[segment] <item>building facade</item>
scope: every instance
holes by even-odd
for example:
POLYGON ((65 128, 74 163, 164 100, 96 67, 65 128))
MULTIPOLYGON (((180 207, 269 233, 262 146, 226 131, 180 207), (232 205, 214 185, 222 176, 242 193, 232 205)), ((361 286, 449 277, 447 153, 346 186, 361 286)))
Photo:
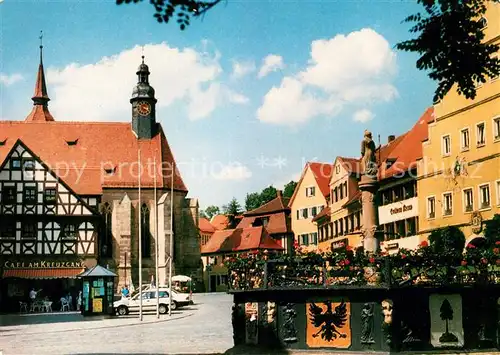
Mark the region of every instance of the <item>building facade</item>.
POLYGON ((304 168, 300 179, 290 200, 289 205, 291 212, 291 223, 296 243, 302 247, 311 250, 316 250, 318 246, 318 230, 316 225, 312 220, 327 206, 330 197, 329 188, 329 183, 332 172, 332 165, 324 163, 308 162, 304 168))
MULTIPOLYGON (((426 235, 439 227, 452 225, 462 228, 468 242, 482 236, 484 221, 491 219, 495 213, 500 213, 500 79, 488 77, 485 83, 478 83, 476 99, 471 100, 457 94, 454 88, 439 102, 434 105, 435 121, 429 125, 428 139, 423 143, 423 157, 418 166, 418 185, 420 210, 419 217, 420 232, 426 235)), ((484 21, 485 42, 500 44, 500 3, 488 2, 484 21)))
POLYGON ((173 229, 173 250, 174 272, 201 278, 201 265, 197 223, 198 205, 196 200, 187 198, 187 191, 162 128, 156 120, 156 101, 154 89, 149 83, 149 68, 143 61, 136 73, 138 78, 130 100, 132 114, 130 122, 119 123, 89 122, 57 122, 48 109, 49 99, 42 59, 41 46, 39 67, 33 99, 33 109, 24 121, 0 121, 0 284, 2 298, 16 304, 17 300, 25 299, 30 288, 44 289, 42 296, 57 298, 64 294, 77 292, 76 275, 98 263, 108 267, 119 275, 117 282, 118 288, 131 283, 138 285, 139 243, 142 248, 143 283, 148 283, 155 271, 155 259, 158 254, 160 270, 160 283, 166 282, 170 252, 170 236, 173 229))

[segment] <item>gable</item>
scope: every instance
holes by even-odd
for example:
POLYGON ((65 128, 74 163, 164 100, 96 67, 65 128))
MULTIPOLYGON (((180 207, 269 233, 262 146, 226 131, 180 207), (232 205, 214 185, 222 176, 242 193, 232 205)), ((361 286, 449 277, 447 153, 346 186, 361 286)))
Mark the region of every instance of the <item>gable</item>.
POLYGON ((325 202, 325 198, 318 184, 316 177, 314 173, 309 165, 307 165, 301 179, 297 185, 293 196, 290 204, 290 208, 294 210, 303 206, 314 202, 315 201, 319 200, 324 203, 325 202), (314 197, 309 195, 314 192, 314 197), (312 188, 315 191, 311 191, 312 188))
MULTIPOLYGON (((0 214, 36 215, 87 216, 98 214, 85 202, 53 171, 21 141, 17 141, 0 167, 0 214), (7 195, 7 193, 16 195, 7 195)), ((64 169, 58 169, 61 174, 64 169)))
POLYGON ((344 164, 341 157, 337 157, 334 164, 332 175, 330 181, 330 185, 334 184, 341 179, 347 175, 348 173, 344 164))

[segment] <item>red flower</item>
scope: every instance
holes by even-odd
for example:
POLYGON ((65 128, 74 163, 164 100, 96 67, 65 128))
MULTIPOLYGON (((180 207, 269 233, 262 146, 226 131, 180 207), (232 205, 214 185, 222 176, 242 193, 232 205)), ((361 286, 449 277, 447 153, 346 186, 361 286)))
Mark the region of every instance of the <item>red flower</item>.
POLYGON ((485 258, 482 258, 481 261, 483 264, 487 264, 488 262, 489 261, 485 258))
POLYGON ((476 246, 472 244, 469 243, 467 246, 467 248, 472 249, 476 248, 476 246))
POLYGON ((344 264, 347 265, 351 264, 350 263, 350 262, 347 258, 345 261, 344 259, 344 264))
POLYGON ((347 251, 351 251, 352 249, 353 248, 349 245, 347 245, 346 248, 347 251))
POLYGON ((461 264, 462 266, 466 266, 467 265, 467 261, 463 260, 462 259, 461 264))
POLYGON ((258 250, 254 250, 251 252, 255 255, 259 254, 259 251, 258 250))
POLYGON ((339 247, 343 247, 346 245, 343 243, 344 242, 340 243, 339 247))
POLYGON ((376 258, 371 257, 370 259, 369 257, 369 262, 373 264, 373 262, 374 264, 376 260, 374 259, 376 258))
POLYGON ((344 266, 344 261, 340 261, 339 264, 340 266, 344 266))
POLYGON ((496 262, 497 265, 500 265, 500 259, 497 259, 496 262))
POLYGON ((352 267, 351 265, 349 268, 350 271, 353 271, 354 269, 353 265, 352 267))
POLYGON ((401 254, 401 258, 404 259, 408 256, 405 254, 401 254))
POLYGON ((496 241, 495 243, 496 245, 500 245, 500 241, 496 241))
POLYGON ((500 253, 500 249, 498 248, 494 248, 493 251, 495 254, 499 254, 500 253))
POLYGON ((428 243, 425 239, 424 241, 423 241, 418 245, 421 247, 428 247, 429 244, 428 243))

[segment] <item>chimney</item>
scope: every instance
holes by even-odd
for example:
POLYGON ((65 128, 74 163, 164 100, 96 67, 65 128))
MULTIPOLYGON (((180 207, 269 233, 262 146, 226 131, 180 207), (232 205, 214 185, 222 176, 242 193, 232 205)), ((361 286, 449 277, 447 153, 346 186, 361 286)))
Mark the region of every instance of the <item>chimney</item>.
POLYGON ((390 143, 395 140, 396 136, 394 135, 389 135, 388 138, 388 143, 390 143))
POLYGON ((277 197, 282 198, 282 191, 280 190, 278 190, 276 191, 277 197))

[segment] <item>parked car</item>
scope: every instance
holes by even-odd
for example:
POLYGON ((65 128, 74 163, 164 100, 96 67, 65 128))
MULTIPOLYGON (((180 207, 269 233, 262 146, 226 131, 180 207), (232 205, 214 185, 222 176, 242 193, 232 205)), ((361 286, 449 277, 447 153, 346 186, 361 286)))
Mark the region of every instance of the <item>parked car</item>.
MULTIPOLYGON (((139 296, 139 292, 131 297, 121 299, 114 302, 113 305, 115 312, 119 315, 125 315, 130 313, 139 311, 139 305, 140 301, 139 296)), ((142 305, 143 311, 155 311, 157 306, 156 297, 156 289, 150 288, 142 291, 142 305)), ((179 293, 173 290, 172 295, 173 296, 172 303, 172 310, 191 304, 192 300, 192 296, 189 294, 179 293)), ((160 287, 159 292, 159 314, 167 314, 170 301, 169 296, 169 289, 160 287)))

